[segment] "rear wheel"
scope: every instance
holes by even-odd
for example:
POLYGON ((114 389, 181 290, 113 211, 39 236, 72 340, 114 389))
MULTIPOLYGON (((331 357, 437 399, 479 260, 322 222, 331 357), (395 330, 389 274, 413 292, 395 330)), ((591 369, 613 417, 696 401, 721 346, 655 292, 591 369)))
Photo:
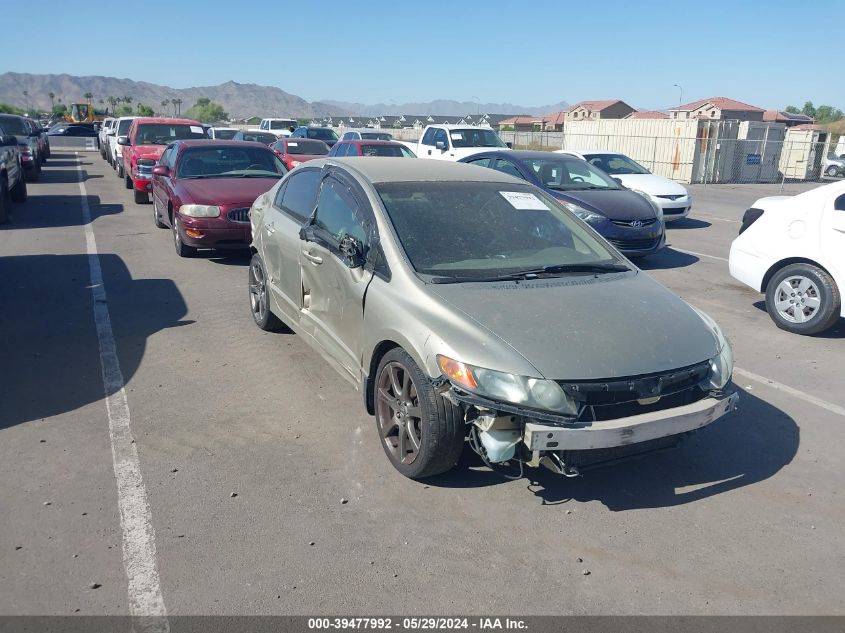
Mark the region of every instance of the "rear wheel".
POLYGON ((429 380, 409 354, 400 348, 393 348, 381 360, 376 374, 374 399, 376 421, 383 448, 392 465, 402 474, 413 479, 421 479, 448 471, 458 462, 464 445, 465 427, 460 409, 436 393, 429 380))
POLYGON ((282 322, 274 315, 270 309, 269 293, 266 282, 267 275, 261 258, 256 252, 251 259, 249 271, 249 286, 250 308, 256 325, 261 329, 267 331, 275 331, 281 328, 282 322))
POLYGON ((800 263, 786 266, 775 274, 769 282, 766 291, 766 305, 768 313, 778 327, 790 332, 807 335, 819 333, 832 327, 839 317, 841 306, 841 296, 835 282, 827 272, 812 264, 800 263))
POLYGON ((838 171, 836 167, 837 166, 832 165, 827 168, 826 174, 831 177, 835 177, 837 175, 838 171))
POLYGON ((26 201, 28 196, 27 187, 26 183, 23 177, 19 177, 19 179, 15 186, 11 189, 10 193, 12 201, 20 203, 26 201))
POLYGON ((180 232, 178 216, 174 215, 172 221, 172 228, 175 250, 180 257, 192 257, 196 254, 197 250, 196 248, 183 243, 180 232))

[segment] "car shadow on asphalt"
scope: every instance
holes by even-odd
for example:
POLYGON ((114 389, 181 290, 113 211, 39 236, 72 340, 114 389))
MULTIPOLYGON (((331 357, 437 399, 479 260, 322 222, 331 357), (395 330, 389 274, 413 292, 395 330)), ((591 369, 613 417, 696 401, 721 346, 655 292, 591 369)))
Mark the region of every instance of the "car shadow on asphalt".
MULTIPOLYGON (((0 429, 69 412, 104 399, 104 391, 97 335, 93 315, 88 254, 67 255, 0 256, 0 304, 3 308, 0 312, 0 356, 3 366, 3 378, 0 382, 0 429)), ((143 358, 148 337, 166 328, 189 325, 192 321, 182 321, 187 309, 181 294, 171 279, 133 279, 123 260, 116 255, 100 254, 99 259, 107 295, 108 307, 124 380, 129 382, 143 358)))
MULTIPOLYGON (((12 206, 12 223, 0 226, 0 230, 15 230, 36 229, 50 227, 77 226, 83 225, 83 219, 80 207, 80 195, 53 195, 31 194, 25 203, 17 203, 12 206)), ((101 216, 118 214, 124 211, 124 204, 103 204, 98 195, 88 195, 88 200, 92 221, 101 216)))
POLYGON ((698 257, 672 249, 671 247, 667 246, 660 251, 652 255, 642 258, 637 258, 634 262, 637 266, 643 270, 653 270, 688 267, 699 261, 698 257))
MULTIPOLYGON (((543 468, 525 468, 521 482, 525 482, 527 491, 537 496, 543 505, 565 505, 569 502, 599 501, 612 511, 676 506, 697 501, 771 478, 795 457, 800 443, 799 427, 791 417, 769 403, 742 389, 736 389, 741 394, 737 410, 705 428, 686 436, 677 448, 586 471, 578 478, 565 478, 543 468)), ((482 466, 479 458, 467 447, 458 466, 450 472, 426 481, 428 485, 452 488, 474 488, 501 484, 509 481, 501 475, 482 466)))
POLYGON ((252 254, 246 245, 243 249, 237 249, 221 251, 216 251, 212 250, 206 251, 199 251, 197 257, 206 259, 211 262, 219 265, 232 266, 248 266, 251 260, 252 254))
MULTIPOLYGON (((50 164, 48 160, 48 165, 52 169, 42 169, 38 183, 53 184, 73 183, 80 182, 80 171, 75 168, 75 164, 72 164, 73 169, 65 169, 63 168, 55 169, 56 165, 50 164)), ((83 168, 81 172, 83 182, 93 179, 103 178, 103 174, 90 174, 83 168)))
POLYGON ((695 218, 686 217, 666 223, 666 229, 695 229, 706 228, 712 226, 712 223, 695 218))
MULTIPOLYGON (((812 335, 802 335, 805 336, 811 336, 812 338, 829 339, 845 339, 845 318, 840 318, 833 327, 823 332, 812 335)), ((760 300, 752 304, 755 308, 768 315, 765 300, 760 300)), ((772 322, 771 327, 776 327, 772 322)), ((803 336, 796 334, 792 336, 803 336)))

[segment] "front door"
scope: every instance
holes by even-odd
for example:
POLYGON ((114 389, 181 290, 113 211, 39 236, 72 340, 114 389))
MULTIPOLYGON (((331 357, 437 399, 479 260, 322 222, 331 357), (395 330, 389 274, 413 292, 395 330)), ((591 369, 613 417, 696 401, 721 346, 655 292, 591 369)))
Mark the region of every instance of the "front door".
POLYGON ((339 369, 343 375, 355 385, 360 382, 363 331, 364 325, 364 296, 373 275, 372 271, 362 265, 354 265, 341 251, 341 244, 350 241, 343 238, 353 238, 361 248, 360 254, 364 257, 373 240, 374 223, 372 211, 363 195, 356 195, 352 185, 341 176, 330 175, 323 180, 313 220, 303 233, 303 239, 300 243, 300 262, 302 273, 302 309, 300 323, 302 330, 312 336, 325 358, 339 369))
POLYGON ((829 272, 841 283, 845 278, 845 193, 827 202, 824 209, 820 225, 820 245, 823 253, 834 269, 829 272))

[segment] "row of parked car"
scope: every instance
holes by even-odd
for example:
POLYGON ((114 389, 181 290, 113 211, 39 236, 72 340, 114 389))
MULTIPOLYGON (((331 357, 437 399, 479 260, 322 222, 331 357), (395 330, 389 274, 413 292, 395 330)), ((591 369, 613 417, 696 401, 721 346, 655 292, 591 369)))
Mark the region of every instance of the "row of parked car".
POLYGON ((0 114, 0 224, 8 223, 12 218, 12 203, 24 203, 28 197, 27 182, 37 181, 40 177, 42 166, 50 156, 50 146, 47 131, 40 123, 28 117, 9 114, 0 114))

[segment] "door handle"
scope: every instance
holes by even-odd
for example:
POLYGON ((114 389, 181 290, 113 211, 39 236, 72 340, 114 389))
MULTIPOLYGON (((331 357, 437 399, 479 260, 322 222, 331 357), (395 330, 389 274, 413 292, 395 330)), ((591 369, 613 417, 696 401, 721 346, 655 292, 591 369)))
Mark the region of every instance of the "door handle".
POLYGON ((303 250, 302 253, 304 257, 314 264, 318 265, 323 263, 323 259, 318 256, 313 254, 306 250, 303 250))

